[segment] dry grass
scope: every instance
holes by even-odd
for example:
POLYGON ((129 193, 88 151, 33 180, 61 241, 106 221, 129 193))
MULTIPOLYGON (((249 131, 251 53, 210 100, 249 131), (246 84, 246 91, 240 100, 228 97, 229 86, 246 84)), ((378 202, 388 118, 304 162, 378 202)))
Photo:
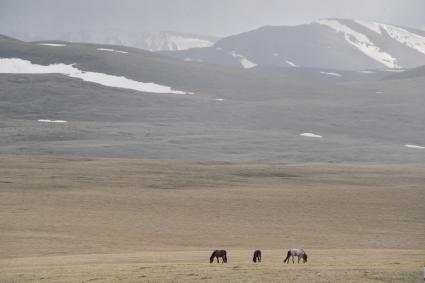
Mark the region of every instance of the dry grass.
POLYGON ((181 282, 196 281, 233 281, 366 282, 417 282, 421 279, 424 260, 425 226, 425 166, 329 165, 324 164, 302 165, 231 164, 224 163, 52 157, 27 157, 1 156, 0 162, 0 281, 15 282, 40 281, 56 282, 121 281, 181 282), (282 265, 282 257, 286 248, 302 247, 309 251, 311 262, 302 266, 282 265), (228 250, 230 260, 228 265, 209 265, 208 260, 211 249, 224 248, 228 250), (252 249, 263 248, 264 262, 258 266, 250 262, 252 249))

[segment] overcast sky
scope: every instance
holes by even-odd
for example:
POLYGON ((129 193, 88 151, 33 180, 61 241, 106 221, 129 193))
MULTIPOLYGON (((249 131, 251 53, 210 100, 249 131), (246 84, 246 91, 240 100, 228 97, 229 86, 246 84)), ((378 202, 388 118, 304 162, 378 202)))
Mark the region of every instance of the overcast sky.
POLYGON ((425 29, 425 0, 0 0, 0 33, 13 32, 48 32, 86 30, 117 29, 140 31, 158 31, 163 30, 222 36, 250 30, 265 25, 292 25, 310 22, 319 18, 333 17, 362 19, 415 27, 425 29))

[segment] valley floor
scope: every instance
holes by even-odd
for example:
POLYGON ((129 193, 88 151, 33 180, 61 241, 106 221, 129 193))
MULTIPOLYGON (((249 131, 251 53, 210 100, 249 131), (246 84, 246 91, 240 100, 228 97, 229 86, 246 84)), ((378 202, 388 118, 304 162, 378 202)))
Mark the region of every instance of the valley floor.
POLYGON ((425 231, 425 167, 417 165, 345 165, 311 164, 300 165, 141 160, 94 158, 32 156, 3 156, 0 161, 0 282, 189 282, 193 281, 246 282, 421 282, 423 276, 425 231), (282 264, 286 249, 301 246, 309 253, 309 262, 305 265, 282 264), (225 248, 229 254, 229 263, 224 265, 208 263, 211 250, 225 248), (251 263, 253 249, 263 249, 263 262, 258 264, 251 263))

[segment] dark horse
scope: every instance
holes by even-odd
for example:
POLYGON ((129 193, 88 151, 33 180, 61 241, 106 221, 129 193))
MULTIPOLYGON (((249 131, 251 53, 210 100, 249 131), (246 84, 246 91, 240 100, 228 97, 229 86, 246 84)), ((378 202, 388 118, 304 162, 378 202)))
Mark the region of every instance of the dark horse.
POLYGON ((214 256, 217 260, 217 263, 219 263, 219 259, 221 256, 222 260, 222 263, 227 263, 227 254, 226 250, 215 250, 212 254, 210 258, 210 262, 211 264, 214 260, 214 256))
POLYGON ((255 250, 253 256, 253 262, 255 263, 258 262, 256 261, 261 262, 261 250, 255 250))

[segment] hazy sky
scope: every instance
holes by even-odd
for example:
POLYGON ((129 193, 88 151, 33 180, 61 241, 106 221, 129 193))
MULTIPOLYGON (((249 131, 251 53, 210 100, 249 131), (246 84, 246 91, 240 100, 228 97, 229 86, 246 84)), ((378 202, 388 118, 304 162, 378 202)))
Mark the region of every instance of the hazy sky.
POLYGON ((83 30, 120 29, 140 31, 157 31, 162 30, 186 32, 221 36, 243 32, 265 25, 292 25, 310 22, 319 18, 334 17, 364 19, 409 26, 425 29, 425 0, 0 0, 0 33, 11 32, 49 32, 83 30))

